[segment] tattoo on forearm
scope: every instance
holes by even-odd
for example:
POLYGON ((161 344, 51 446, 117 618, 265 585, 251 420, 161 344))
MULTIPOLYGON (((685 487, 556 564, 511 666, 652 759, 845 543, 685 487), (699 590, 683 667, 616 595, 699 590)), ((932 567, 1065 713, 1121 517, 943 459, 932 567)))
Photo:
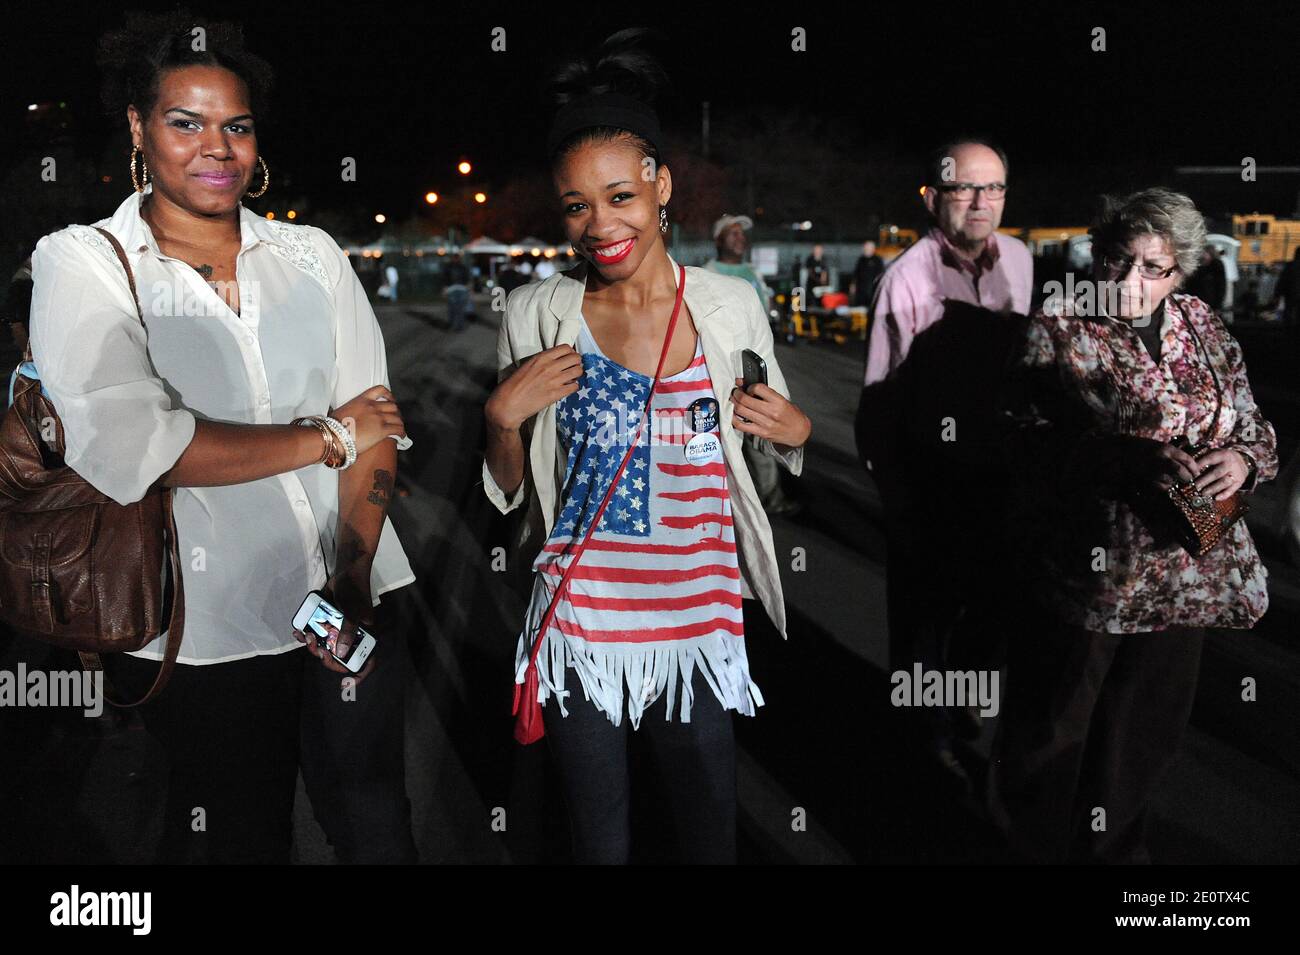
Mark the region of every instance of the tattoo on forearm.
POLYGON ((386 470, 379 469, 374 472, 374 479, 373 486, 367 497, 368 502, 381 507, 387 506, 391 498, 394 485, 394 479, 392 474, 386 470))

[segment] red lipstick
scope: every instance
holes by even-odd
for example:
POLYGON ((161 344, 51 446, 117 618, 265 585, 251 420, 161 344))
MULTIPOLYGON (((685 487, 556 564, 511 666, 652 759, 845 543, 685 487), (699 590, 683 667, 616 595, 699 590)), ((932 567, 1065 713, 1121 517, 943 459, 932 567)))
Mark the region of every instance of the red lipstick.
POLYGON ((631 253, 636 240, 634 236, 629 238, 596 246, 588 246, 595 260, 599 265, 608 265, 615 264, 625 259, 631 253))

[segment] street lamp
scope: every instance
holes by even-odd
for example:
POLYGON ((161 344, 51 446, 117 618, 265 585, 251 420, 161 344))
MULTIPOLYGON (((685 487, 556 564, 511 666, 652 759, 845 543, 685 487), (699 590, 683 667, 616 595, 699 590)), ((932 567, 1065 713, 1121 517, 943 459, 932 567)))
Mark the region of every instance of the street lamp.
POLYGON ((485 193, 481 192, 476 192, 474 196, 475 203, 482 204, 487 201, 487 197, 485 193))
POLYGON ((375 215, 374 220, 377 224, 382 224, 386 222, 386 216, 381 213, 375 215))
POLYGON ((457 166, 458 172, 463 175, 469 175, 472 170, 472 166, 468 161, 462 160, 457 166))
POLYGON ((430 205, 434 205, 439 201, 439 195, 435 192, 431 191, 426 193, 424 198, 426 203, 430 205))

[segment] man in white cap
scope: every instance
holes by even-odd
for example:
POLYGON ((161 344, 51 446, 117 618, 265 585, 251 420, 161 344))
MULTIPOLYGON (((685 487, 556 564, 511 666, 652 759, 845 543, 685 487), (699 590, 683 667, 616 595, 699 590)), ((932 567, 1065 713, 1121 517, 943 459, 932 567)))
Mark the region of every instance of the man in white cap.
MULTIPOLYGON (((708 270, 740 278, 754 287, 765 313, 769 313, 771 292, 757 272, 745 259, 748 249, 748 231, 754 226, 751 217, 728 215, 719 218, 712 229, 718 255, 703 266, 708 270)), ((745 458, 764 509, 771 515, 794 515, 802 509, 800 502, 787 496, 782 488, 780 471, 774 459, 757 451, 752 441, 745 441, 743 445, 745 458)))
POLYGON ((770 307, 771 291, 753 267, 745 261, 749 244, 747 232, 754 226, 751 217, 726 214, 714 223, 713 232, 716 248, 716 258, 707 262, 704 267, 712 271, 741 278, 753 286, 766 313, 770 307))

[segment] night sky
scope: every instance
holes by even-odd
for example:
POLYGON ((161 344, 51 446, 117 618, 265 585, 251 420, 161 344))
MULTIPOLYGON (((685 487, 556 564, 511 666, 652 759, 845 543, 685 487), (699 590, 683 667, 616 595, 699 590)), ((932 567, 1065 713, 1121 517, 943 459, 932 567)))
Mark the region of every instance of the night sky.
MULTIPOLYGON (((872 194, 866 206, 900 222, 920 213, 913 193, 894 184, 937 143, 960 130, 989 134, 1006 145, 1013 166, 1006 222, 1044 224, 1083 219, 1096 191, 1162 183, 1184 187, 1209 211, 1293 211, 1300 175, 1187 179, 1173 176, 1176 165, 1238 165, 1249 155, 1261 165, 1300 165, 1300 16, 1285 4, 1143 4, 1140 9, 1034 4, 1022 8, 903 3, 722 5, 646 4, 630 17, 606 12, 621 5, 439 3, 418 5, 225 3, 189 5, 193 13, 243 21, 249 46, 277 69, 274 116, 258 128, 262 147, 283 187, 311 197, 316 208, 384 209, 397 218, 416 211, 424 191, 456 186, 452 165, 465 155, 477 165, 477 180, 490 190, 542 169, 539 154, 550 115, 540 87, 554 59, 589 48, 615 29, 632 25, 657 27, 666 41, 658 46, 675 86, 659 105, 664 125, 688 148, 699 149, 700 101, 708 100, 718 138, 711 158, 724 166, 744 160, 761 167, 764 151, 746 147, 744 157, 726 154, 727 129, 765 130, 776 116, 770 135, 833 149, 848 164, 815 185, 822 204, 887 181, 888 193, 872 194), (341 184, 338 171, 342 156, 358 158, 358 182, 341 184), (506 28, 507 52, 490 51, 492 27, 506 28), (806 28, 808 52, 790 51, 793 27, 806 28), (1106 52, 1091 51, 1093 27, 1106 29, 1106 52)), ((2 44, 6 75, 0 109, 8 124, 21 124, 27 102, 68 101, 78 151, 125 167, 125 121, 111 123, 100 114, 94 48, 98 34, 121 23, 121 12, 87 4, 51 2, 8 11, 2 44)), ((798 216, 797 209, 760 182, 753 201, 798 216)), ((18 136, 0 148, 0 162, 10 168, 32 144, 18 136)), ((124 196, 122 178, 104 199, 107 212, 124 196)))

